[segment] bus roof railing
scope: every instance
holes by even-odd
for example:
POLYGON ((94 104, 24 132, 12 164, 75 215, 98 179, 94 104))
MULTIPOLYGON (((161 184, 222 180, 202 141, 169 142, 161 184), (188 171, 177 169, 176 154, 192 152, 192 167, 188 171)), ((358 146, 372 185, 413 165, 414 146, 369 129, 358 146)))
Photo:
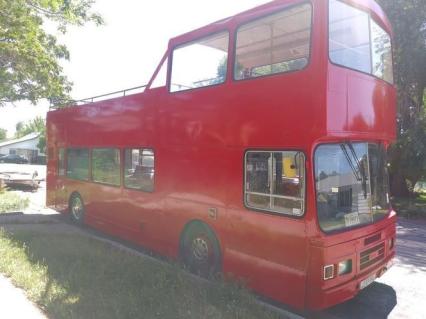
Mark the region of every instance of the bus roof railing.
POLYGON ((147 85, 140 86, 129 88, 122 90, 100 95, 78 100, 55 98, 53 97, 49 99, 50 103, 50 109, 57 109, 70 107, 83 105, 90 104, 108 99, 110 98, 127 96, 129 92, 133 92, 133 94, 140 93, 144 92, 147 85), (132 91, 141 90, 137 92, 132 91))

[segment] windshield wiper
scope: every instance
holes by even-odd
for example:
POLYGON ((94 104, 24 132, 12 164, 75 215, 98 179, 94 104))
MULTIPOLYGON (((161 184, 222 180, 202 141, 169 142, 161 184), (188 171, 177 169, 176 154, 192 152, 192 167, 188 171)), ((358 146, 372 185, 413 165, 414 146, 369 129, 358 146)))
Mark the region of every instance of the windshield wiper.
MULTIPOLYGON (((357 180, 358 181, 362 181, 362 177, 359 175, 359 171, 356 169, 354 164, 346 148, 345 144, 341 143, 340 146, 351 168, 354 175, 357 180)), ((359 169, 359 166, 358 167, 359 169)))
POLYGON ((341 147, 350 166, 357 180, 361 182, 363 193, 365 200, 367 197, 367 172, 365 168, 365 163, 361 163, 359 160, 354 148, 351 142, 347 142, 343 143, 342 142, 341 147), (355 160, 356 168, 347 150, 345 144, 348 147, 354 160, 355 160))

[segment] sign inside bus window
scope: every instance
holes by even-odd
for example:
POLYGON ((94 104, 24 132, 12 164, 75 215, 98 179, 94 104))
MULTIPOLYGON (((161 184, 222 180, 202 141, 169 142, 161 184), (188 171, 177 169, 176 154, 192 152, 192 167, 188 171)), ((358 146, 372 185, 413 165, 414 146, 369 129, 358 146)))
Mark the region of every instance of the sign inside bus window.
POLYGON ((360 224, 360 220, 358 212, 354 212, 356 213, 351 213, 347 214, 344 216, 345 222, 345 226, 348 227, 360 224))
POLYGON ((298 208, 293 208, 293 214, 299 216, 302 214, 302 210, 298 208))

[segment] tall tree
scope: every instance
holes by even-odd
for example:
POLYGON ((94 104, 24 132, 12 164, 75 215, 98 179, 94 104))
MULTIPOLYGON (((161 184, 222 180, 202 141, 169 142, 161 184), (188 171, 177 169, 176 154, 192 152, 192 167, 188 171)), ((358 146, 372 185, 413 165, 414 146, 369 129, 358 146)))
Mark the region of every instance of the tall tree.
POLYGON ((394 195, 408 195, 407 180, 412 186, 418 179, 426 177, 426 118, 424 106, 425 100, 424 95, 426 84, 426 0, 378 0, 390 19, 394 32, 395 81, 398 87, 398 141, 391 149, 390 154, 392 182, 392 191, 394 195))
POLYGON ((6 139, 7 137, 7 130, 2 128, 0 128, 0 141, 2 141, 6 139))
POLYGON ((0 106, 6 103, 22 100, 28 100, 34 103, 43 98, 55 97, 60 98, 67 98, 71 88, 71 84, 63 73, 63 69, 58 62, 62 59, 69 59, 69 52, 65 46, 57 43, 56 37, 46 32, 44 23, 48 20, 53 22, 61 32, 65 33, 69 25, 81 25, 91 21, 99 25, 103 23, 102 18, 91 10, 94 0, 0 0, 0 106))

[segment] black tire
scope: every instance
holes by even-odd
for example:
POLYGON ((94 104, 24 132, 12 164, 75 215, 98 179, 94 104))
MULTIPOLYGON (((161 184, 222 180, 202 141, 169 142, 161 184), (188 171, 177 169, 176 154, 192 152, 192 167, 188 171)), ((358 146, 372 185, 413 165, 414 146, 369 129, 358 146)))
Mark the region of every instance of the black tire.
POLYGON ((180 253, 183 264, 190 272, 203 277, 212 277, 221 271, 221 256, 219 243, 213 231, 206 224, 199 222, 191 223, 184 232, 181 242, 181 249, 180 253))
POLYGON ((73 222, 77 224, 83 224, 84 220, 84 215, 85 211, 84 207, 84 203, 80 195, 76 193, 71 196, 69 203, 69 209, 70 217, 73 222))

